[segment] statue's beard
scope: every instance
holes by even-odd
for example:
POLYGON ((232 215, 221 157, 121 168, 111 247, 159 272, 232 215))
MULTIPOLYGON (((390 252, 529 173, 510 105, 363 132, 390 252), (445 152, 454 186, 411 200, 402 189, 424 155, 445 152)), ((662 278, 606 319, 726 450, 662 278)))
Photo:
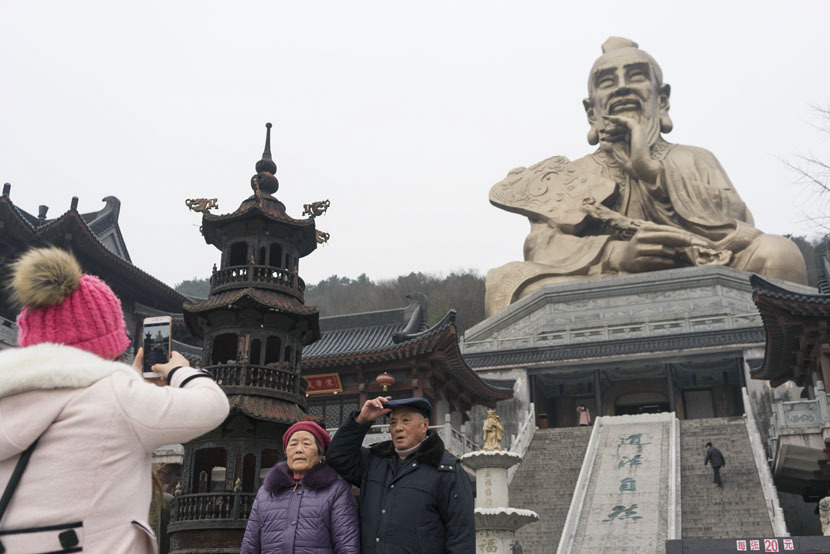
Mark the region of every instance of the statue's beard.
MULTIPOLYGON (((621 115, 635 119, 644 128, 647 145, 650 150, 657 143, 660 137, 660 119, 656 107, 652 105, 651 99, 641 99, 641 109, 636 112, 626 112, 614 115, 621 115)), ((630 159, 630 136, 628 133, 624 139, 613 142, 600 141, 600 148, 606 152, 624 165, 630 159)), ((598 123, 601 128, 609 128, 614 126, 614 124, 609 123, 600 117, 598 123)), ((601 113, 605 113, 604 109, 601 113)))

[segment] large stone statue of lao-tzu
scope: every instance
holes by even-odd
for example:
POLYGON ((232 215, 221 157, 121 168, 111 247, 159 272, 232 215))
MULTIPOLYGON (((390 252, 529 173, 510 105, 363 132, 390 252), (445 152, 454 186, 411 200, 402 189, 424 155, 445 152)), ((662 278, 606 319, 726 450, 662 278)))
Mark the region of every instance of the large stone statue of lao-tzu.
POLYGON ((612 37, 603 44, 603 54, 592 66, 588 84, 589 96, 583 103, 590 126, 588 143, 599 146, 596 151, 574 162, 558 155, 526 168, 516 168, 490 190, 490 200, 495 206, 529 217, 531 228, 524 245, 525 262, 513 262, 488 272, 486 284, 486 308, 489 316, 543 285, 558 282, 692 266, 719 264, 799 283, 806 283, 806 267, 801 253, 790 239, 761 232, 715 156, 701 148, 667 143, 660 134, 672 131, 669 110, 670 85, 663 83, 662 70, 652 57, 630 40, 612 37))

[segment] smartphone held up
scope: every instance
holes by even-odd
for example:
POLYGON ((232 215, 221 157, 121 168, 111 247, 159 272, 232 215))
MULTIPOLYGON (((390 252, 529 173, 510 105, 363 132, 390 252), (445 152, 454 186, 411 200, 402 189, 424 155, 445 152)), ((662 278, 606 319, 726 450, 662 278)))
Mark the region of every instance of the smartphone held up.
POLYGON ((146 317, 143 324, 143 347, 144 353, 142 373, 145 378, 155 378, 161 375, 151 370, 152 366, 156 364, 165 363, 170 360, 172 341, 172 319, 170 316, 146 317))

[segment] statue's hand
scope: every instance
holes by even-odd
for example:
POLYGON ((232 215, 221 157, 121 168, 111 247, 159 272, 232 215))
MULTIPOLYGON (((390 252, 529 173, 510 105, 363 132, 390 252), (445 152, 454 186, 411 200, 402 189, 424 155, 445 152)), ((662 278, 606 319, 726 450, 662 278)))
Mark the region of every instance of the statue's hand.
POLYGON ((606 262, 610 269, 631 273, 635 273, 665 269, 686 265, 683 256, 679 255, 680 251, 692 246, 707 248, 711 246, 709 242, 689 232, 669 226, 648 223, 639 228, 629 241, 612 241, 608 243, 609 251, 606 262))
POLYGON ((617 142, 624 139, 625 135, 629 135, 630 157, 627 169, 639 179, 654 183, 661 169, 661 165, 659 161, 652 159, 650 153, 643 127, 634 119, 622 116, 610 116, 602 116, 605 121, 613 125, 609 128, 600 130, 600 139, 607 142, 617 142))

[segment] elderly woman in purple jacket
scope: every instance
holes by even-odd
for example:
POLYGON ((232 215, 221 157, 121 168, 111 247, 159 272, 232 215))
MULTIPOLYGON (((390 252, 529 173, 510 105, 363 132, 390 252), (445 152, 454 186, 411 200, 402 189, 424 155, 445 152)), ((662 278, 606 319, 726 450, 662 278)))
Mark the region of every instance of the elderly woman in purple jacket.
POLYGON ((332 438, 316 423, 306 421, 293 424, 283 435, 283 445, 288 462, 281 462, 271 469, 257 495, 248 522, 240 554, 360 554, 360 537, 357 507, 351 494, 351 487, 322 458, 332 438))

